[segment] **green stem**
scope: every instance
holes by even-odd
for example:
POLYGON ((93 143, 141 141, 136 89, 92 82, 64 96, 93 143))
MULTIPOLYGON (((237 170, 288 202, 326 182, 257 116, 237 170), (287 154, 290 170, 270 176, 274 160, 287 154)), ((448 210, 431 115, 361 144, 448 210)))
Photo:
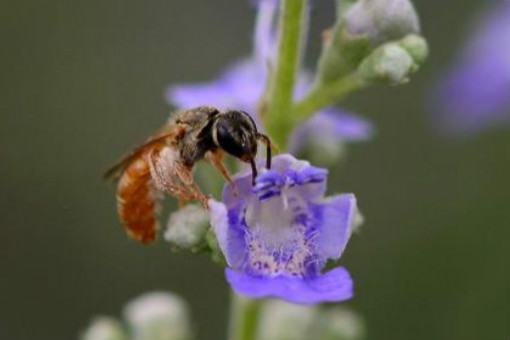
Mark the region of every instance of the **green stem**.
POLYGON ((229 332, 228 339, 231 340, 252 340, 256 339, 256 334, 259 318, 260 310, 262 303, 260 300, 253 300, 242 297, 232 292, 231 297, 229 332))
POLYGON ((300 61, 301 39, 304 16, 305 4, 305 0, 284 0, 282 6, 279 22, 280 26, 279 36, 278 55, 273 77, 269 84, 269 95, 267 99, 266 126, 270 135, 281 150, 285 150, 288 135, 292 129, 293 121, 290 110, 292 105, 295 80, 300 61))
POLYGON ((301 121, 307 119, 315 112, 323 108, 334 104, 349 94, 366 86, 365 82, 355 73, 352 74, 330 83, 317 85, 312 88, 305 98, 295 104, 292 110, 294 116, 297 121, 301 121))

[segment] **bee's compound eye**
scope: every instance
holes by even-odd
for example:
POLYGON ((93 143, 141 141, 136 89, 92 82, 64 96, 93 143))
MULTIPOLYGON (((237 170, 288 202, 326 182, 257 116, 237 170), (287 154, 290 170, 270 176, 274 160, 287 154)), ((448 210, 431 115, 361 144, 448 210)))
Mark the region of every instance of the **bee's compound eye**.
POLYGON ((224 122, 220 122, 216 127, 216 139, 218 146, 224 150, 228 153, 235 157, 240 158, 245 154, 245 148, 246 142, 237 131, 235 131, 224 122))

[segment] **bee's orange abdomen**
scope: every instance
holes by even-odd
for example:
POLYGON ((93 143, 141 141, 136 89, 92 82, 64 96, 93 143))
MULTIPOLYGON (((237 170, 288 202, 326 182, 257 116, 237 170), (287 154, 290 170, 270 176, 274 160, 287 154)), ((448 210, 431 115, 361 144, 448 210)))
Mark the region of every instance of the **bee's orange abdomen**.
POLYGON ((117 190, 117 208, 120 219, 123 223, 129 236, 143 243, 148 243, 154 241, 158 227, 157 216, 158 205, 157 198, 158 193, 151 180, 150 167, 147 160, 148 151, 128 165, 119 180, 117 190))

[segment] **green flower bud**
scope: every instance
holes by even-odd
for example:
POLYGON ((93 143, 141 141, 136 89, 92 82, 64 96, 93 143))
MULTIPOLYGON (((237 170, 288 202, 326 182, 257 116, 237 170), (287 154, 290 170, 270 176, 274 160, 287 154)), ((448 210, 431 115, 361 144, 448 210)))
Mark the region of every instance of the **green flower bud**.
POLYGON ((279 300, 268 300, 262 307, 257 339, 260 340, 272 339, 285 340, 297 340, 322 339, 311 333, 313 325, 319 314, 319 310, 317 306, 309 305, 300 305, 292 304, 279 300))
POLYGON ((133 340, 189 340, 192 336, 189 318, 188 304, 178 296, 173 294, 161 292, 153 292, 141 296, 128 303, 124 310, 125 318, 130 326, 133 340))
POLYGON ((397 43, 387 43, 378 48, 362 62, 358 69, 359 74, 365 81, 372 82, 380 82, 394 84, 400 84, 408 81, 410 73, 415 70, 415 65, 413 60, 409 53, 397 43))
POLYGON ((103 316, 99 316, 94 319, 89 327, 83 333, 80 338, 82 340, 127 340, 127 336, 120 322, 115 319, 111 317, 103 316))
MULTIPOLYGON (((353 1, 337 0, 337 19, 332 29, 328 31, 324 40, 323 49, 319 62, 316 82, 320 84, 326 84, 342 77, 355 70, 366 57, 382 44, 398 40, 407 36, 411 37, 404 48, 411 54, 416 53, 413 57, 419 65, 426 57, 426 44, 424 40, 418 41, 416 34, 420 32, 419 20, 414 7, 410 0, 363 0, 353 1)), ((392 69, 388 76, 399 78, 399 74, 393 74, 394 71, 403 71, 392 69)), ((402 78, 397 81, 402 82, 402 78)))
POLYGON ((205 243, 205 239, 206 233, 209 228, 209 218, 207 212, 199 206, 190 204, 171 214, 164 235, 164 239, 180 249, 190 249, 199 247, 205 243))
POLYGON ((387 43, 382 45, 373 51, 361 64, 358 69, 359 75, 365 80, 372 82, 384 82, 392 84, 398 84, 407 82, 410 75, 418 70, 420 66, 424 63, 428 55, 428 46, 426 40, 420 36, 411 34, 398 41, 387 43))
POLYGON ((429 53, 428 45, 426 41, 423 37, 414 34, 410 34, 398 42, 400 46, 406 50, 413 59, 415 64, 419 66, 423 64, 427 58, 429 53))
POLYGON ((369 37, 375 46, 385 42, 399 39, 411 33, 419 33, 420 29, 419 20, 414 7, 410 0, 359 0, 346 11, 344 17, 346 30, 352 34, 359 35, 365 35, 369 37))

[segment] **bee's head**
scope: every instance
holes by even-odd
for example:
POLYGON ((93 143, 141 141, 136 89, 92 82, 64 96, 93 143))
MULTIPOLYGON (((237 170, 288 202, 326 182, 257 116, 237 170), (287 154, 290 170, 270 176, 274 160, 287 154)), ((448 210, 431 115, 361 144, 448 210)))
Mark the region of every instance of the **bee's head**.
POLYGON ((257 128, 252 118, 246 112, 240 111, 226 111, 216 116, 212 130, 213 140, 216 146, 224 150, 233 156, 247 162, 256 156, 257 152, 257 128))
MULTIPOLYGON (((245 162, 250 162, 254 173, 254 179, 256 176, 255 157, 257 153, 258 144, 258 140, 261 139, 268 145, 268 151, 270 148, 269 138, 259 133, 254 121, 249 114, 243 111, 230 110, 221 113, 216 116, 212 129, 213 140, 216 146, 222 149, 231 155, 245 162)), ((269 151, 267 164, 270 168, 270 162, 271 154, 269 151)))

